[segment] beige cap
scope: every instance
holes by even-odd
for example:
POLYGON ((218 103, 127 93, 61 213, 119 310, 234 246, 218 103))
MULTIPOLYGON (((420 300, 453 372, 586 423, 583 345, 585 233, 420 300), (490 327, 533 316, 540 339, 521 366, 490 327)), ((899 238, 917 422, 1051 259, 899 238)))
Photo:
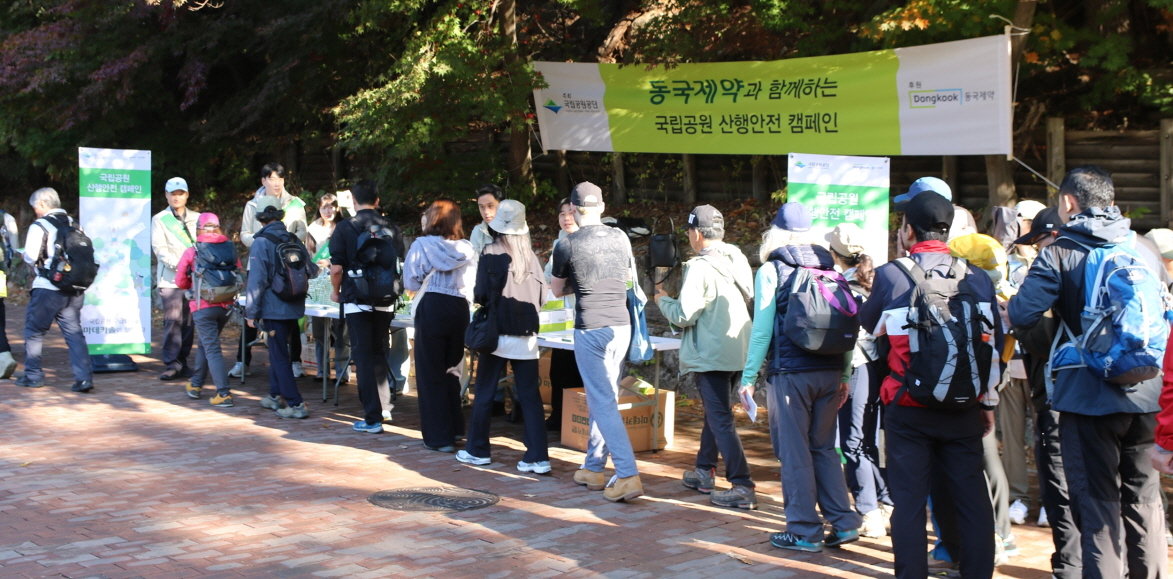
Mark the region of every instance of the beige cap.
POLYGON ((1156 244, 1161 254, 1164 259, 1173 259, 1173 230, 1165 228, 1157 228, 1149 231, 1145 236, 1156 244))

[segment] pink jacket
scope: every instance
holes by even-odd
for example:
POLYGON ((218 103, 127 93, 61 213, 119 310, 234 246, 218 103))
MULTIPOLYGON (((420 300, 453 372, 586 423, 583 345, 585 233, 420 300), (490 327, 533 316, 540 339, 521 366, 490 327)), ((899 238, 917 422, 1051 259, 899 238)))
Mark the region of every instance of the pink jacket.
MULTIPOLYGON (((196 248, 194 246, 186 249, 180 259, 176 270, 175 283, 179 289, 191 289, 193 284, 192 273, 194 265, 196 248)), ((231 302, 213 303, 202 300, 194 299, 189 301, 189 305, 192 312, 211 307, 221 307, 226 308, 231 306, 231 302)), ((229 240, 226 236, 218 233, 212 234, 201 233, 197 237, 197 242, 217 243, 229 240)), ((238 258, 237 267, 242 265, 238 258)))

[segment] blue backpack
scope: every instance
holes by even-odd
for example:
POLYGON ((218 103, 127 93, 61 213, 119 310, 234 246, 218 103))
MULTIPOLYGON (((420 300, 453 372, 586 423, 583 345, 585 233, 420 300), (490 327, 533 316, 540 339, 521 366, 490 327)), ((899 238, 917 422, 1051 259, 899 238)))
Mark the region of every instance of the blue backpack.
POLYGON ((1135 236, 1133 232, 1124 242, 1096 247, 1082 245, 1088 252, 1084 270, 1084 293, 1085 305, 1079 320, 1081 334, 1076 336, 1065 320, 1056 334, 1047 374, 1049 393, 1055 372, 1064 369, 1084 367, 1103 381, 1126 388, 1160 375, 1170 324, 1168 304, 1169 294, 1160 279, 1142 260, 1135 248, 1135 236))

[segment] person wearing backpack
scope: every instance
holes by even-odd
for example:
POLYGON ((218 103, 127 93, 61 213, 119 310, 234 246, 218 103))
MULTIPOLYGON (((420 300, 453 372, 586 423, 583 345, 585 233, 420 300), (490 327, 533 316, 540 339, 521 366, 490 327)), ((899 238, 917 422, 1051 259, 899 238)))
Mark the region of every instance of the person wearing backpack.
POLYGON ((257 201, 257 218, 262 225, 255 238, 249 258, 249 272, 246 293, 245 317, 250 328, 259 326, 268 333, 269 371, 269 394, 261 400, 261 407, 274 410, 280 418, 307 418, 309 413, 296 384, 290 361, 289 340, 297 331, 297 322, 304 314, 309 279, 317 275, 318 269, 305 247, 286 227, 282 220, 283 212, 276 197, 268 196, 257 201))
POLYGON ((684 330, 681 343, 679 371, 682 376, 691 372, 704 407, 704 425, 694 468, 684 472, 682 482, 684 486, 709 495, 713 505, 753 510, 758 507, 755 487, 731 411, 732 395, 739 382, 741 366, 748 348, 751 326, 747 302, 753 295, 753 275, 747 260, 739 248, 724 242, 725 224, 723 215, 711 205, 695 207, 688 217, 687 240, 697 256, 685 262, 679 297, 673 298, 665 293, 661 284, 656 285, 655 302, 669 323, 684 330), (725 479, 732 485, 730 490, 716 490, 714 484, 718 454, 725 459, 725 479))
POLYGON ((12 270, 15 251, 18 246, 18 228, 16 220, 10 213, 0 210, 0 379, 9 379, 15 371, 17 363, 12 354, 6 331, 6 322, 5 299, 7 295, 7 274, 12 270))
POLYGON ((189 305, 199 339, 199 347, 196 351, 195 366, 190 381, 185 390, 189 398, 199 399, 205 381, 210 373, 216 392, 210 402, 213 407, 233 407, 226 364, 221 350, 220 335, 229 317, 230 309, 241 286, 241 267, 233 242, 221 233, 218 215, 206 211, 199 215, 196 243, 182 254, 176 270, 175 285, 189 293, 189 305))
POLYGON ((816 320, 790 318, 791 326, 786 323, 791 310, 830 304, 804 301, 809 295, 795 284, 803 277, 808 285, 824 288, 837 297, 833 309, 856 315, 858 305, 841 275, 834 271, 834 260, 826 248, 810 243, 811 217, 804 206, 792 201, 781 206, 764 236, 759 254, 763 264, 755 275, 755 309, 749 348, 742 373, 740 390, 752 397, 762 363, 769 351, 767 395, 771 438, 781 469, 786 515, 786 530, 770 535, 771 545, 785 549, 819 553, 825 546, 836 547, 858 540, 862 517, 852 509, 841 461, 835 448, 837 411, 847 399, 848 383, 844 377, 859 329, 858 322, 839 333, 792 331, 795 323, 809 323, 816 320), (798 344, 807 338, 838 340, 834 354, 807 350, 815 343, 798 344), (823 518, 831 524, 831 530, 825 532, 823 518))
POLYGON ((364 179, 354 185, 351 191, 357 211, 355 216, 338 224, 329 240, 330 272, 334 301, 340 303, 351 342, 350 354, 355 364, 359 398, 363 408, 363 417, 351 426, 355 432, 381 433, 383 419, 390 416, 388 355, 390 326, 398 298, 401 257, 404 253, 404 244, 398 228, 383 217, 378 210, 379 198, 374 183, 364 179), (380 280, 385 277, 390 285, 380 291, 380 280), (383 234, 385 239, 377 239, 376 234, 383 234), (388 400, 382 400, 384 391, 388 400))
POLYGON ((1083 575, 1103 577, 1163 577, 1167 563, 1159 477, 1148 456, 1153 446, 1161 382, 1159 372, 1168 333, 1166 293, 1157 274, 1161 271, 1158 256, 1146 245, 1136 244, 1129 221, 1114 204, 1114 187, 1111 175, 1097 166, 1072 168, 1060 185, 1059 215, 1062 226, 1055 241, 1040 251, 1008 311, 1014 329, 1032 329, 1052 307, 1060 327, 1058 343, 1053 345, 1050 366, 1053 384, 1049 392, 1053 409, 1060 414, 1059 436, 1073 512, 1081 534, 1083 575), (1081 319, 1095 320, 1085 308, 1098 292, 1106 292, 1125 317, 1110 319, 1094 335, 1111 336, 1109 344, 1083 341, 1085 329, 1081 319), (1099 372, 1096 352, 1121 350, 1112 365, 1099 372), (1148 377, 1132 384, 1113 382, 1115 371, 1131 371, 1133 377, 1148 377), (1113 268, 1095 266, 1094 261, 1106 255, 1102 263, 1130 264, 1120 277, 1113 268), (1075 352, 1083 364, 1072 363, 1074 356, 1063 356, 1075 344, 1086 344, 1075 352))
MULTIPOLYGON (((241 223, 240 240, 246 248, 251 248, 256 237, 263 225, 257 217, 263 200, 268 197, 276 198, 278 208, 284 212, 281 220, 289 231, 304 243, 308 234, 307 220, 304 202, 285 188, 286 170, 280 163, 272 162, 264 165, 260 171, 261 185, 244 207, 241 223)), ((246 327, 244 331, 244 346, 238 348, 236 363, 228 374, 238 378, 248 374, 248 368, 251 362, 251 345, 257 338, 257 330, 246 327)), ((296 333, 291 334, 289 343, 291 368, 295 378, 302 376, 300 334, 296 333)))
POLYGON ((860 312, 861 323, 887 350, 888 373, 881 384, 880 396, 883 407, 888 488, 894 507, 890 520, 896 577, 922 579, 928 572, 925 506, 931 491, 948 492, 960 530, 958 567, 963 577, 991 577, 994 567, 993 511, 983 470, 983 436, 993 429, 996 394, 992 387, 1000 374, 1001 328, 995 316, 997 306, 993 282, 985 272, 950 254, 946 242, 955 207, 944 197, 932 191, 923 191, 895 207, 904 216, 898 233, 910 255, 876 268, 871 294, 860 312))
POLYGON ((190 376, 191 372, 187 362, 194 341, 194 328, 192 315, 185 298, 185 291, 175 286, 176 268, 181 257, 195 242, 200 213, 187 208, 189 194, 187 181, 180 177, 173 177, 165 183, 165 193, 168 206, 153 216, 151 222, 151 246, 156 259, 156 282, 162 306, 163 320, 161 359, 165 367, 158 379, 168 381, 190 376))
POLYGON ((68 349, 70 363, 75 381, 72 387, 73 392, 90 392, 93 388, 91 360, 80 320, 80 312, 84 302, 84 292, 72 288, 62 289, 47 277, 52 274, 62 248, 58 247, 62 233, 77 225, 62 207, 58 191, 47 187, 34 191, 29 200, 37 219, 26 233, 24 259, 36 272, 26 309, 25 338, 25 372, 14 382, 19 386, 35 388, 44 386, 45 375, 41 363, 44 335, 55 320, 61 330, 68 349))

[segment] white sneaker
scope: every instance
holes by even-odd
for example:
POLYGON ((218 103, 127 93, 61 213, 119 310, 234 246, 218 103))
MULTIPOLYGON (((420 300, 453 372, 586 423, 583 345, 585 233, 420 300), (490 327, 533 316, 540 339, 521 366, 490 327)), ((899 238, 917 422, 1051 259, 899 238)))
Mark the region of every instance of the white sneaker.
POLYGON ((1048 527, 1050 526, 1045 507, 1041 507, 1039 513, 1039 518, 1038 516, 1037 526, 1042 527, 1048 527))
POLYGON ((392 413, 391 409, 387 409, 382 411, 382 419, 384 423, 388 423, 392 422, 392 413))
POLYGON ((17 363, 11 353, 12 352, 0 352, 0 379, 7 379, 11 377, 17 368, 17 363))
POLYGON ((887 519, 881 509, 877 508, 867 513, 863 516, 863 523, 859 530, 860 536, 871 538, 881 538, 887 536, 887 519))
POLYGON ((463 463, 481 466, 489 465, 492 462, 490 458, 482 457, 477 457, 464 450, 460 450, 455 455, 455 459, 463 463))
POLYGON ((228 375, 231 377, 239 378, 245 375, 249 374, 248 369, 242 362, 236 362, 234 366, 229 370, 228 375))
POLYGON ((291 366, 294 379, 295 378, 299 378, 305 376, 304 371, 300 362, 292 362, 291 366))
POLYGON ((1016 500, 1009 506, 1008 515, 1011 523, 1017 525, 1024 525, 1028 512, 1028 507, 1020 500, 1016 500))
POLYGON ((539 474, 546 474, 552 471, 549 461, 538 461, 531 464, 520 460, 517 464, 517 470, 521 472, 539 474))

